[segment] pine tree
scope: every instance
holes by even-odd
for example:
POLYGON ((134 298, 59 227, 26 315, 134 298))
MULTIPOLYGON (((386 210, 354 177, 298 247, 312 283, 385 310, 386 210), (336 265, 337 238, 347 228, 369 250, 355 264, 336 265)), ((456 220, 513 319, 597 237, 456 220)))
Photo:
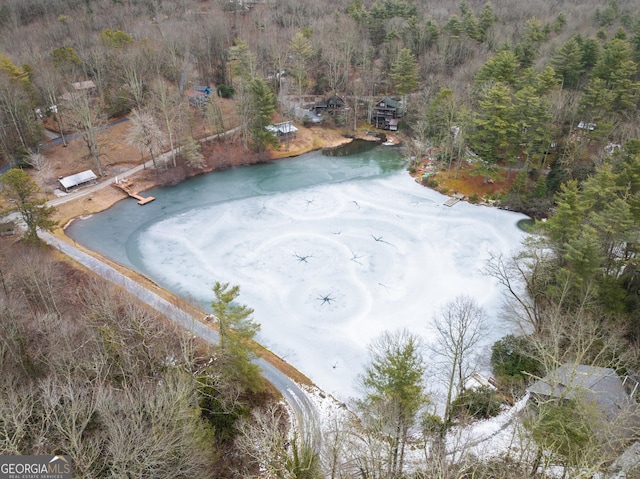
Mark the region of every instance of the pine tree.
POLYGON ((627 41, 619 39, 614 39, 605 46, 604 50, 592 72, 594 79, 599 79, 603 81, 606 88, 613 96, 609 111, 613 112, 628 111, 635 108, 637 101, 637 96, 640 91, 640 83, 634 80, 638 70, 638 64, 633 60, 632 47, 627 41))
POLYGON ((582 59, 582 50, 577 40, 573 37, 563 44, 554 54, 552 58, 551 63, 556 73, 561 80, 564 88, 575 88, 579 86, 579 82, 584 71, 582 59))
POLYGON ((291 53, 291 59, 293 63, 293 76, 298 87, 298 92, 300 99, 300 103, 302 103, 302 93, 307 84, 308 78, 308 73, 306 67, 306 62, 314 55, 314 51, 310 39, 306 37, 303 33, 299 31, 292 38, 289 45, 289 49, 291 53))
POLYGON ((479 101, 479 110, 472 120, 473 130, 470 139, 472 149, 480 156, 484 163, 486 176, 491 172, 492 168, 498 161, 510 158, 513 152, 513 139, 518 137, 519 131, 514 118, 515 109, 511 91, 508 86, 502 83, 497 83, 488 89, 479 101))
POLYGON ((256 151, 262 151, 268 146, 278 146, 278 140, 271 131, 267 130, 266 127, 271 124, 271 117, 276 109, 276 103, 275 96, 266 82, 259 78, 255 78, 250 82, 249 87, 253 101, 254 116, 251 125, 251 136, 253 147, 256 151))
POLYGON ((252 363, 253 356, 252 349, 252 340, 260 329, 260 325, 252 320, 253 309, 236 303, 241 288, 237 285, 232 286, 228 283, 222 283, 217 281, 214 285, 213 290, 215 298, 211 304, 213 313, 217 319, 220 341, 219 346, 225 371, 228 377, 241 383, 248 389, 255 392, 259 390, 263 385, 258 366, 252 363))
POLYGON ((369 411, 379 411, 384 417, 379 418, 390 448, 389 453, 390 457, 388 474, 390 478, 402 477, 404 451, 410 427, 414 424, 418 410, 424 403, 426 399, 424 392, 423 377, 425 370, 425 364, 420 352, 420 342, 418 338, 407 331, 403 330, 395 333, 385 332, 369 345, 370 361, 363 374, 359 376, 359 382, 366 394, 363 404, 369 411))
POLYGON ((395 86, 395 90, 399 95, 404 96, 416 89, 419 83, 419 66, 414 54, 408 48, 404 48, 398 53, 398 57, 392 66, 390 74, 395 86))
POLYGON ((17 211, 26 225, 27 229, 25 236, 25 240, 29 243, 37 245, 40 241, 37 233, 38 229, 47 231, 51 231, 57 226, 57 222, 51 219, 55 212, 55 208, 50 206, 46 206, 46 200, 40 196, 40 191, 36 183, 24 170, 16 168, 12 168, 0 177, 0 181, 5 185, 3 190, 6 197, 12 201, 17 211))
POLYGON ((543 227, 547 234, 553 249, 556 253, 556 257, 560 265, 564 263, 564 256, 568 243, 575 238, 580 229, 588 210, 588 206, 580 195, 578 183, 576 180, 571 180, 562 186, 560 191, 556 196, 556 209, 554 214, 549 218, 547 222, 543 223, 543 227))
POLYGON ((513 84, 516 79, 516 73, 520 65, 516 54, 511 50, 503 50, 488 60, 481 68, 476 76, 476 83, 479 84, 491 81, 496 82, 500 82, 508 84, 513 84))

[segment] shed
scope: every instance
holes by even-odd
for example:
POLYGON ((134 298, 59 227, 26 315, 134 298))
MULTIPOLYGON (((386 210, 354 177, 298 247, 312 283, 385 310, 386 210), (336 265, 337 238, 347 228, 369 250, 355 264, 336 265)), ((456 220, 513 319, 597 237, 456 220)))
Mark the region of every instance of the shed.
POLYGON ((297 135, 298 128, 293 125, 291 121, 287 121, 266 126, 267 130, 272 132, 280 141, 286 141, 284 140, 295 138, 297 135))
POLYGON ((186 94, 188 98, 189 104, 196 107, 203 107, 207 101, 207 94, 194 88, 187 90, 186 94))
POLYGON ((65 177, 59 178, 59 182, 67 193, 71 188, 92 182, 96 181, 97 177, 92 170, 88 170, 72 175, 65 177))

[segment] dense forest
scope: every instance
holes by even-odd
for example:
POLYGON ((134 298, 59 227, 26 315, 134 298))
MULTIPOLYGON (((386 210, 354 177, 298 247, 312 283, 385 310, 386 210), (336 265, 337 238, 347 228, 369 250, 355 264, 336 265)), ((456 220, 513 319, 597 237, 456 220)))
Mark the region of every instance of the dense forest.
MULTIPOLYGON (((636 411, 625 411, 618 419, 628 430, 623 439, 613 422, 574 398, 541 404, 523 420, 520 452, 482 461, 460 440, 452 449, 451 438, 462 424, 497 414, 505 404, 519 400, 530 383, 565 364, 607 367, 634 383, 640 370, 640 11, 635 0, 533 1, 289 0, 5 0, 0 3, 0 153, 2 164, 26 167, 35 180, 13 173, 3 175, 4 191, 19 208, 29 228, 28 243, 37 243, 36 228, 54 229, 35 182, 47 156, 40 151, 45 125, 62 136, 77 133, 86 146, 86 161, 101 177, 104 165, 100 129, 113 118, 130 118, 131 142, 154 161, 165 150, 177 151, 167 167, 183 162, 198 169, 204 160, 194 125, 197 121, 216 134, 237 127, 235 140, 245 151, 275 148, 273 135, 264 129, 277 116, 311 127, 295 111, 305 100, 339 96, 347 108, 325 120, 349 135, 371 120, 374 102, 388 95, 404 107, 399 129, 413 168, 425 157, 434 157, 437 170, 455 175, 463 166, 488 182, 508 180, 509 187, 486 201, 536 218, 531 237, 515 257, 492 257, 485 270, 508 291, 503 314, 522 331, 493 345, 494 387, 467 388, 472 347, 481 333, 483 310, 470 298, 458 296, 436 313, 439 338, 434 347, 446 366, 439 374, 447 392, 443 410, 427 394, 421 339, 405 331, 389 332, 370 345, 370 362, 360 378, 363 395, 324 430, 321 446, 287 430, 287 416, 252 367, 248 343, 259 327, 250 321, 251 310, 234 304, 236 288, 218 284, 211 293, 223 340, 217 348, 198 344, 125 295, 29 245, 9 245, 1 251, 0 287, 0 454, 69 453, 78 477, 497 478, 557 477, 591 477, 605 472, 622 450, 640 436, 636 411), (232 119, 221 110, 220 98, 232 98, 236 108, 232 119), (206 96, 188 96, 197 85, 211 87, 206 96)), ((438 188, 437 173, 424 182, 438 188)))

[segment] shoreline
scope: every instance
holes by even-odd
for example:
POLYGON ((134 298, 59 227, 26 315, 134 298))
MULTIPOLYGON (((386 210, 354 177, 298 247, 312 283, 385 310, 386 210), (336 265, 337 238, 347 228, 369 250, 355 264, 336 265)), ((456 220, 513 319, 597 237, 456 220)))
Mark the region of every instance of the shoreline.
POLYGON ((244 152, 241 145, 225 144, 225 148, 220 152, 220 146, 203 144, 205 152, 205 165, 202 169, 188 168, 184 164, 158 171, 151 166, 147 168, 149 160, 145 159, 145 163, 132 164, 122 163, 112 165, 110 170, 100 183, 86 187, 69 194, 75 196, 66 201, 60 200, 67 195, 51 200, 60 202, 56 207, 54 219, 60 223, 53 233, 57 236, 67 238, 65 230, 75 219, 104 211, 122 200, 130 199, 128 195, 121 190, 111 186, 115 178, 128 171, 143 166, 140 170, 128 176, 136 193, 142 193, 155 187, 176 184, 189 178, 222 170, 237 166, 246 166, 299 156, 310 152, 327 148, 335 148, 351 142, 356 138, 370 139, 362 134, 348 137, 337 130, 315 128, 304 131, 302 137, 291 141, 286 151, 282 143, 279 149, 258 153, 250 151, 244 152), (220 161, 219 155, 234 158, 230 161, 220 161))

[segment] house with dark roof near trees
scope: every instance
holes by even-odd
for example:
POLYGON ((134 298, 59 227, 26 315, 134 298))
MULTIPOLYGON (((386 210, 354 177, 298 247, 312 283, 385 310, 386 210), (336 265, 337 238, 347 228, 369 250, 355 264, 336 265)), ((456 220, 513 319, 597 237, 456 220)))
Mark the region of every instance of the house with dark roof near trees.
POLYGON ((371 124, 378 128, 394 131, 398 130, 399 119, 404 115, 404 107, 401 100, 386 96, 373 105, 371 116, 371 124))
MULTIPOLYGON (((627 442, 636 434, 640 425, 640 411, 634 397, 638 387, 638 382, 628 376, 623 379, 613 369, 579 364, 565 363, 552 372, 532 385, 527 390, 529 397, 529 403, 534 410, 546 403, 560 403, 567 404, 573 401, 579 402, 594 414, 594 419, 601 419, 594 422, 615 430, 614 435, 621 445, 627 442)), ((593 430, 594 434, 599 434, 599 430, 593 430)))

